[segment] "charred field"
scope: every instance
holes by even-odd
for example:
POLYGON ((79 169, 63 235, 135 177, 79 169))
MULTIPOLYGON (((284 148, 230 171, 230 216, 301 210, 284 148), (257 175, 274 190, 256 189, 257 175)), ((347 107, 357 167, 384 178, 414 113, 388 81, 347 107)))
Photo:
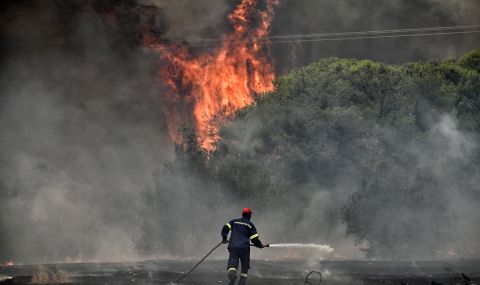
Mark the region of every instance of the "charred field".
MULTIPOLYGON (((321 284, 350 284, 365 285, 388 284, 433 284, 432 281, 443 284, 477 284, 480 280, 480 261, 476 260, 427 261, 407 262, 379 261, 321 261, 314 265, 296 261, 265 261, 253 260, 252 264, 254 268, 250 272, 249 284, 309 284, 304 282, 307 274, 312 270, 322 272, 322 279, 321 284), (461 277, 461 273, 471 279, 468 283, 461 277)), ((96 263, 44 265, 47 270, 53 270, 60 267, 71 276, 71 282, 56 282, 50 281, 42 284, 93 284, 167 284, 181 275, 184 271, 193 265, 195 261, 142 261, 144 262, 121 263, 96 263)), ((178 284, 218 284, 227 283, 223 261, 207 261, 192 274, 178 284)), ((32 282, 32 276, 38 265, 20 265, 8 267, 0 267, 0 274, 15 278, 7 284, 41 284, 32 282)), ((319 280, 313 274, 309 281, 313 284, 317 284, 319 280)))

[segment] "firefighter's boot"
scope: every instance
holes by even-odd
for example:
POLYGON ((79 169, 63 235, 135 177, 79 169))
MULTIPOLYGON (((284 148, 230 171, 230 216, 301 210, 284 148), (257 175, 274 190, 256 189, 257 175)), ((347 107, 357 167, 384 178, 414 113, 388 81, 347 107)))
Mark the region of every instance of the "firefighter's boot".
POLYGON ((229 285, 234 285, 237 277, 236 271, 234 270, 230 270, 228 271, 229 285))
POLYGON ((246 283, 247 277, 243 276, 241 276, 239 280, 239 281, 238 285, 246 285, 246 283))

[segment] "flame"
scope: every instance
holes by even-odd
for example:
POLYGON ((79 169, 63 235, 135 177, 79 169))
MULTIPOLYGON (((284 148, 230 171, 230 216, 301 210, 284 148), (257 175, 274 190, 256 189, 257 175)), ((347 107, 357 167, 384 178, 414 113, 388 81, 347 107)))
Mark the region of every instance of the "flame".
POLYGON ((13 261, 11 260, 9 260, 5 262, 5 266, 14 266, 15 265, 13 261))
POLYGON ((266 4, 262 11, 259 7, 259 0, 242 0, 227 18, 232 26, 232 31, 221 38, 219 47, 199 55, 194 55, 184 46, 177 44, 168 44, 162 43, 155 37, 147 32, 144 36, 144 43, 158 53, 165 63, 162 67, 159 75, 169 89, 167 96, 167 123, 170 135, 178 144, 182 139, 177 132, 178 126, 186 121, 193 122, 200 146, 207 150, 213 150, 219 137, 219 123, 232 116, 238 110, 253 103, 255 94, 261 94, 273 91, 274 87, 272 82, 275 78, 273 61, 269 58, 270 48, 267 36, 278 0, 266 0, 266 4))

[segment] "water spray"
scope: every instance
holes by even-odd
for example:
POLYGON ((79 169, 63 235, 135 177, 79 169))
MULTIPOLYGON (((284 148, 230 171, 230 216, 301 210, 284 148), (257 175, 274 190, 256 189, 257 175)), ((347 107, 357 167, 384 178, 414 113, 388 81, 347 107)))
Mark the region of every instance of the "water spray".
POLYGON ((272 244, 268 245, 268 247, 275 248, 283 248, 304 249, 313 249, 321 251, 326 253, 330 253, 334 251, 334 248, 333 248, 328 245, 319 244, 307 243, 279 243, 277 244, 272 244))

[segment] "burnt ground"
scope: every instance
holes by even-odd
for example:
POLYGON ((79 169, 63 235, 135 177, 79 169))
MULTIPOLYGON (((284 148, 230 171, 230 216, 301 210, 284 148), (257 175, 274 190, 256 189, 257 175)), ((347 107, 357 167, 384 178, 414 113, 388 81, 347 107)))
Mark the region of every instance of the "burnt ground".
MULTIPOLYGON (((304 284, 305 277, 310 270, 316 270, 322 272, 323 278, 322 284, 353 284, 364 285, 387 284, 433 284, 432 281, 444 284, 464 284, 459 273, 463 273, 472 279, 470 284, 480 284, 480 261, 459 260, 455 261, 415 262, 356 261, 324 261, 316 264, 305 265, 305 262, 299 262, 259 261, 253 260, 248 284, 304 284)), ((178 277, 193 265, 195 261, 147 261, 132 263, 104 263, 43 265, 48 270, 63 269, 73 280, 72 284, 113 284, 117 285, 130 284, 167 284, 178 277)), ((206 261, 179 284, 226 284, 225 261, 206 261)), ((2 275, 15 276, 14 281, 8 284, 31 284, 33 272, 39 268, 35 265, 19 265, 8 267, 0 267, 0 281, 2 275)), ((314 277, 310 279, 310 284, 318 284, 318 279, 314 277)))

